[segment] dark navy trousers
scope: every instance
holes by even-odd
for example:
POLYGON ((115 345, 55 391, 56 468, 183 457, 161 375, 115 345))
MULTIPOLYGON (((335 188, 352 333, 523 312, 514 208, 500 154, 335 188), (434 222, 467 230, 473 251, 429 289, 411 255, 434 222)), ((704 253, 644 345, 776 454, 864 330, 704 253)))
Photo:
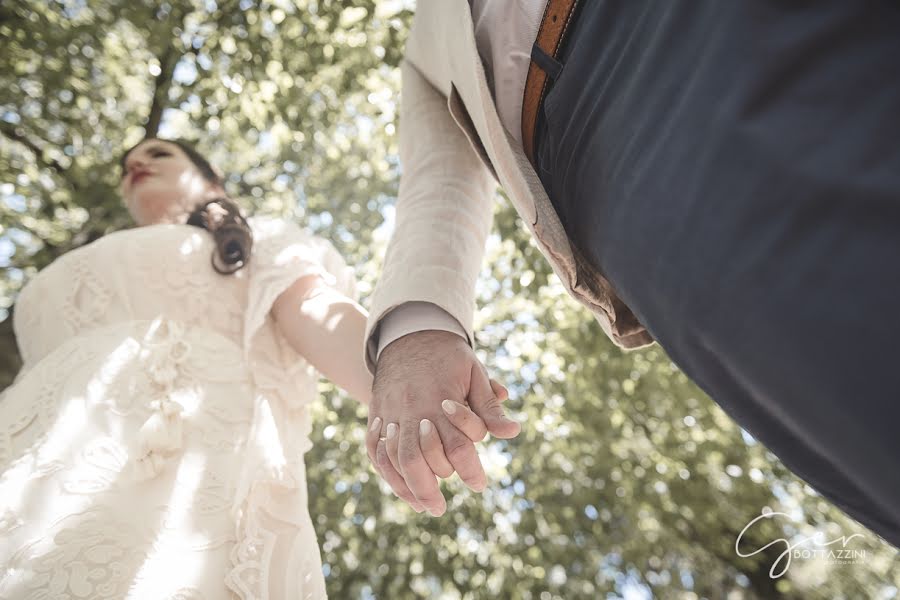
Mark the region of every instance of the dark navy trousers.
POLYGON ((900 546, 900 164, 900 5, 892 1, 651 2, 583 0, 560 58, 562 70, 545 97, 538 122, 537 157, 539 175, 573 243, 610 282, 673 360, 744 428, 776 454, 784 464, 839 507, 896 546, 900 546))

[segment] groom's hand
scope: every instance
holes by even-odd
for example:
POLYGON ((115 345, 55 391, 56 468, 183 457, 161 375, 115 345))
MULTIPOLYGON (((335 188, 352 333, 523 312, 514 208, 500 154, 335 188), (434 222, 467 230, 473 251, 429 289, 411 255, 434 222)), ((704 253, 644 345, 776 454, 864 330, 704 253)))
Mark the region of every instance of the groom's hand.
MULTIPOLYGON (((482 491, 486 484, 486 478, 472 440, 453 424, 442 407, 443 400, 450 400, 462 410, 453 417, 460 423, 468 405, 483 422, 488 431, 497 437, 508 438, 519 434, 519 424, 503 416, 501 400, 494 391, 484 369, 465 340, 453 333, 441 331, 422 331, 399 338, 383 350, 377 364, 369 416, 369 433, 367 437, 367 452, 372 463, 398 496, 420 511, 424 508, 437 517, 445 512, 446 504, 434 475, 447 478, 455 470, 473 491, 482 491), (420 443, 420 429, 423 419, 432 424, 440 438, 441 445, 427 444, 425 454, 420 443)), ((424 438, 435 435, 426 426, 421 430, 424 438)))

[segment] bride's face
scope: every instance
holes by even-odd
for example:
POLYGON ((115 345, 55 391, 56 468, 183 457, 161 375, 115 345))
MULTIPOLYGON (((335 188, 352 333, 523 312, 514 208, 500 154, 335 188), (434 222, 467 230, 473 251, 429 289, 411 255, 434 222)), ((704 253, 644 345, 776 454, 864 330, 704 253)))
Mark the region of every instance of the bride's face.
POLYGON ((132 149, 125 158, 120 190, 121 195, 130 213, 139 226, 163 223, 184 223, 190 213, 197 205, 222 193, 222 188, 206 179, 198 168, 181 148, 174 144, 150 138, 132 149))

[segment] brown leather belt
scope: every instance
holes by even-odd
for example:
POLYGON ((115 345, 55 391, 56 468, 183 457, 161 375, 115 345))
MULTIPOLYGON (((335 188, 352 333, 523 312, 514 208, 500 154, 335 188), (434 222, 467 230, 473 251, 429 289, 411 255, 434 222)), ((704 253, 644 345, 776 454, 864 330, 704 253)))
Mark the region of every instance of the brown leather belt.
POLYGON ((548 0, 539 30, 532 51, 532 57, 526 80, 522 110, 522 135, 524 151, 532 165, 537 169, 534 153, 536 124, 538 113, 546 91, 548 76, 547 69, 549 64, 554 62, 561 48, 579 0, 548 0), (554 59, 548 62, 547 57, 554 59))

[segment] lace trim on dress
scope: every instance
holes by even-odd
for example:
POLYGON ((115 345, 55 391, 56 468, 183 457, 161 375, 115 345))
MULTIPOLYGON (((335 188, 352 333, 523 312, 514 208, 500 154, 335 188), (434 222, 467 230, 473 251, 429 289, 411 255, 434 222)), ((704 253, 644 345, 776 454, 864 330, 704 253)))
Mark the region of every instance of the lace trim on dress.
MULTIPOLYGON (((237 540, 230 553, 230 559, 233 567, 226 577, 225 584, 243 600, 268 600, 270 596, 269 582, 264 575, 271 573, 270 563, 277 533, 265 525, 263 510, 269 510, 272 503, 273 489, 278 489, 289 494, 302 489, 297 479, 292 473, 293 469, 287 467, 280 473, 274 473, 267 477, 260 477, 250 483, 250 487, 242 504, 233 508, 232 514, 236 524, 235 533, 237 540)), ((302 520, 292 523, 298 532, 303 525, 302 520)), ((282 578, 286 574, 277 574, 282 578)))
POLYGON ((303 528, 309 526, 303 460, 303 454, 311 445, 308 435, 308 416, 302 417, 306 410, 286 411, 279 393, 273 390, 261 390, 255 400, 255 407, 246 458, 234 497, 231 513, 235 523, 235 544, 230 555, 232 569, 226 577, 226 585, 243 600, 269 600, 270 596, 270 582, 265 578, 265 574, 273 574, 283 580, 288 575, 274 572, 270 564, 274 546, 280 535, 298 536, 303 528), (278 523, 278 532, 268 525, 278 523), (285 439, 288 431, 293 440, 285 439))

